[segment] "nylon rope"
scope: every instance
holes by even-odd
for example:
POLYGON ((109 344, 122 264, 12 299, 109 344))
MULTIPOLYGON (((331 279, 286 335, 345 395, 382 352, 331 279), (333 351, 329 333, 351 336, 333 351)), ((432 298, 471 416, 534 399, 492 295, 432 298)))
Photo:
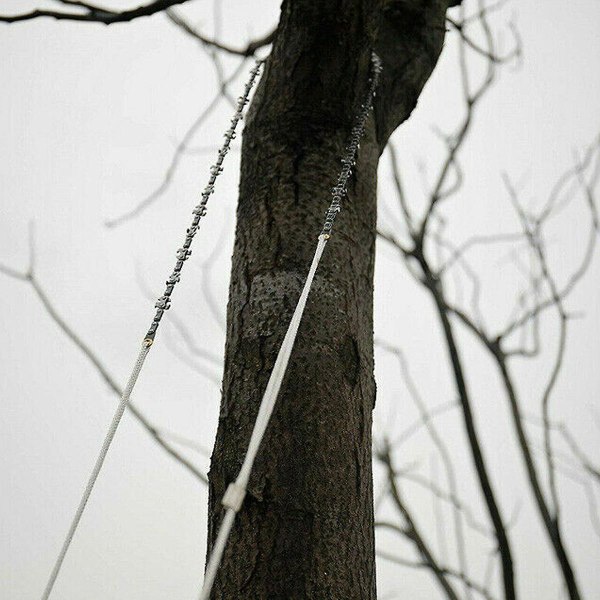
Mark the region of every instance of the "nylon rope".
POLYGON ((332 231, 334 222, 341 209, 341 202, 347 191, 347 185, 365 127, 371 108, 382 66, 378 56, 372 52, 371 61, 372 68, 367 98, 361 105, 342 160, 342 167, 336 184, 332 190, 332 200, 326 214, 325 220, 305 283, 279 351, 260 404, 258 413, 244 460, 238 476, 234 482, 229 485, 221 501, 225 511, 208 563, 199 600, 209 600, 217 573, 237 514, 243 504, 250 475, 280 390, 314 278, 325 247, 332 231))
POLYGON ((210 169, 210 175, 207 186, 202 193, 200 202, 194 209, 192 223, 186 231, 186 236, 182 247, 177 250, 175 267, 166 282, 165 290, 155 303, 156 312, 150 327, 145 336, 125 389, 110 424, 103 443, 62 546, 48 580, 41 599, 48 600, 61 570, 64 561, 106 457, 147 356, 153 344, 158 327, 165 311, 170 308, 171 296, 175 286, 180 280, 180 276, 184 263, 191 254, 191 244, 199 228, 201 218, 206 215, 208 200, 213 193, 216 179, 223 170, 223 162, 230 148, 231 141, 235 138, 235 133, 238 123, 243 117, 244 108, 249 101, 249 95, 263 63, 260 59, 251 71, 243 93, 238 99, 236 109, 229 128, 224 134, 225 140, 219 150, 216 162, 210 169))

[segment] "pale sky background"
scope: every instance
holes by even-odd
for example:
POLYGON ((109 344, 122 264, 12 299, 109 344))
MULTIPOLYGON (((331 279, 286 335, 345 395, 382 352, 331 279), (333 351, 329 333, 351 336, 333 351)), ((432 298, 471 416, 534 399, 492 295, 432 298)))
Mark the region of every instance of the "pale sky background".
MULTIPOLYGON (((154 311, 136 281, 136 271, 156 295, 160 294, 214 155, 185 155, 167 193, 138 219, 108 231, 102 223, 128 209, 159 185, 177 141, 212 97, 215 89, 214 69, 203 51, 161 15, 111 27, 43 20, 0 28, 0 262, 16 269, 26 269, 28 222, 35 221, 37 253, 36 273, 58 311, 99 356, 116 380, 123 384, 154 311)), ((1 302, 0 321, 0 597, 9 600, 39 598, 117 402, 91 365, 52 322, 28 285, 0 275, 1 302)), ((555 180, 600 131, 600 5, 596 0, 510 2, 493 20, 498 31, 514 16, 524 41, 522 68, 506 68, 480 108, 474 130, 461 155, 467 178, 464 189, 445 208, 449 236, 457 243, 476 233, 515 231, 517 225, 501 180, 502 171, 524 182, 524 199, 543 201, 555 180)), ((199 591, 205 556, 207 490, 162 451, 130 416, 123 421, 53 595, 54 599, 193 600, 199 591)), ((460 335, 484 446, 503 509, 517 519, 511 528, 521 597, 530 600, 562 598, 558 575, 529 493, 495 369, 468 336, 460 335)), ((403 348, 424 399, 432 407, 455 398, 433 305, 387 247, 379 244, 376 271, 375 334, 403 348)), ((214 436, 219 403, 219 370, 212 367, 213 379, 197 374, 167 348, 185 349, 174 329, 166 323, 135 392, 136 403, 154 423, 211 448, 214 436)), ((567 305, 583 315, 571 324, 568 353, 552 404, 554 418, 566 421, 590 456, 598 461, 600 371, 598 367, 600 261, 596 258, 587 277, 567 305)), ((199 346, 221 354, 225 336, 201 293, 203 261, 226 232, 208 282, 225 313, 240 153, 232 152, 174 299, 173 312, 187 322, 199 346)), ((456 47, 453 36, 410 121, 395 136, 411 204, 418 206, 422 188, 421 163, 432 179, 441 154, 432 126, 450 129, 460 116, 456 47)), ((600 598, 600 538, 592 526, 583 488, 562 477, 560 482, 565 534, 586 599, 600 598)), ((376 351, 378 398, 375 425, 399 433, 417 417, 391 356, 376 351)), ((515 296, 515 279, 506 260, 510 247, 497 254, 475 253, 474 264, 485 271, 482 308, 491 330, 504 319, 515 296)), ((223 1, 223 40, 239 46, 271 29, 277 20, 279 3, 263 0, 245 2, 223 1)), ((379 598, 429 599, 442 597, 429 574, 378 561, 379 598)), ((585 211, 572 211, 553 226, 550 258, 559 278, 569 273, 582 253, 585 211)), ((556 328, 548 318, 542 323, 547 349, 539 359, 514 363, 527 412, 539 415, 539 399, 556 343, 556 328)), ((453 450, 465 500, 481 520, 485 518, 458 414, 449 414, 437 422, 453 450)), ((223 101, 196 135, 192 147, 219 145, 233 109, 223 101)), ((442 553, 429 495, 407 485, 404 490, 434 548, 442 553)), ((436 467, 428 440, 422 434, 404 447, 398 466, 419 462, 426 476, 436 467)), ((389 213, 396 210, 386 154, 380 168, 381 227, 390 227, 389 213)), ((213 3, 199 0, 180 10, 211 35, 213 3)), ((467 545, 473 577, 481 578, 487 546, 477 537, 467 545)), ((416 558, 408 544, 383 534, 377 545, 410 560, 416 558)), ((0 3, 1 13, 21 11, 34 4, 15 0, 0 3)), ((188 450, 187 455, 206 471, 208 459, 188 450)), ((230 91, 237 98, 251 63, 230 91)), ((229 72, 236 61, 224 60, 229 72)))

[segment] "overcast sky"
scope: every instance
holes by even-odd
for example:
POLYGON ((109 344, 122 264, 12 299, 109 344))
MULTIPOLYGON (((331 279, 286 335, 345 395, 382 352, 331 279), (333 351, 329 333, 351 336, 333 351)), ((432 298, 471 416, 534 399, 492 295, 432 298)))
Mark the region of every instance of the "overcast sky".
MULTIPOLYGON (((176 143, 215 94, 213 65, 194 41, 161 16, 109 27, 44 20, 0 27, 0 263, 22 270, 28 266, 27 224, 35 222, 36 273, 56 309, 98 356, 122 386, 154 312, 139 283, 159 295, 214 156, 202 152, 184 156, 167 192, 138 219, 109 231, 103 223, 129 209, 161 183, 176 143)), ((29 285, 1 275, 0 362, 0 598, 12 599, 39 598, 114 410, 116 399, 84 356, 50 319, 29 285)), ((452 239, 459 242, 477 233, 514 231, 517 224, 500 177, 503 172, 523 183, 523 197, 532 203, 545 199, 553 183, 600 131, 600 5, 596 0, 511 2, 493 20, 508 48, 507 22, 514 16, 524 41, 522 67, 505 69, 478 112, 476 125, 461 157, 467 177, 464 189, 444 212, 452 239)), ((159 448, 129 415, 123 422, 56 587, 56 599, 192 600, 197 595, 204 567, 207 490, 159 448)), ((486 450, 504 511, 517 519, 512 531, 522 598, 561 598, 559 579, 529 494, 495 371, 466 335, 461 337, 486 450)), ((424 398, 431 407, 453 399, 454 394, 437 322, 430 302, 387 246, 379 245, 376 270, 376 335, 403 348, 424 398)), ((219 355, 225 336, 219 321, 225 313, 240 154, 232 152, 175 298, 173 312, 188 324, 199 345, 219 355), (210 286, 221 312, 215 317, 200 288, 210 286), (201 266, 219 244, 210 272, 201 266)), ((195 359, 207 372, 203 375, 179 358, 185 347, 168 324, 151 354, 135 394, 136 403, 154 423, 211 449, 218 413, 220 369, 195 359)), ((569 349, 553 402, 553 417, 566 420, 590 456, 598 458, 600 372, 598 366, 600 260, 596 260, 568 307, 584 315, 570 326, 569 349)), ((424 182, 434 171, 442 154, 432 126, 450 129, 460 116, 455 45, 451 38, 412 118, 394 135, 410 199, 418 206, 424 182)), ((560 482, 567 540, 587 599, 600 598, 600 541, 590 523, 587 500, 581 488, 565 480, 560 482)), ((378 395, 375 422, 401 432, 417 415, 398 376, 393 358, 376 352, 378 395)), ((232 2, 223 2, 222 39, 237 46, 270 30, 278 19, 277 1, 232 2)), ((485 272, 482 305, 485 318, 494 324, 508 312, 516 286, 503 257, 482 254, 474 260, 485 272)), ((380 561, 378 574, 380 598, 393 591, 414 600, 440 596, 429 576, 380 561)), ((581 255, 583 214, 576 212, 553 226, 551 258, 559 276, 567 274, 581 255)), ((481 518, 485 518, 457 414, 441 421, 453 448, 466 499, 481 518)), ((549 355, 516 366, 527 412, 539 414, 540 387, 549 373, 549 355)), ((194 138, 193 148, 219 145, 233 109, 221 101, 194 138)), ((386 153, 380 169, 380 227, 391 227, 394 198, 386 153)), ((213 34, 212 3, 199 0, 180 10, 209 34, 213 34)), ((426 474, 437 467, 425 439, 417 439, 407 447, 401 462, 422 461, 426 474)), ((407 488, 408 500, 421 507, 424 525, 435 541, 430 495, 407 488)), ((384 536, 377 543, 413 559, 410 547, 384 536)), ((475 574, 486 561, 479 543, 468 544, 475 574)), ((21 11, 31 2, 3 1, 2 13, 21 11)), ((182 449, 203 471, 209 462, 201 453, 182 449)), ((543 323, 551 351, 557 339, 551 321, 543 323)), ((251 62, 230 90, 237 98, 251 62)), ((237 61, 225 58, 224 67, 230 73, 237 61)))

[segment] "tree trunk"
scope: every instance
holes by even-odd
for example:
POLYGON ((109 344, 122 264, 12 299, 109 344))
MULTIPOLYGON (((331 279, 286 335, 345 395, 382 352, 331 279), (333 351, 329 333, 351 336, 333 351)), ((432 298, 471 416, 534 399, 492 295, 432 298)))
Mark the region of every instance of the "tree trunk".
POLYGON ((384 60, 384 73, 348 192, 314 283, 283 387, 250 481, 248 493, 233 529, 215 585, 214 599, 375 599, 375 576, 371 452, 371 413, 374 405, 372 297, 376 215, 376 179, 378 159, 391 132, 410 114, 442 48, 447 1, 338 0, 334 1, 285 0, 277 36, 248 117, 244 134, 237 223, 229 298, 223 399, 209 477, 209 553, 222 515, 220 501, 227 486, 238 475, 261 398, 306 275, 358 105, 366 90, 372 47, 384 60))

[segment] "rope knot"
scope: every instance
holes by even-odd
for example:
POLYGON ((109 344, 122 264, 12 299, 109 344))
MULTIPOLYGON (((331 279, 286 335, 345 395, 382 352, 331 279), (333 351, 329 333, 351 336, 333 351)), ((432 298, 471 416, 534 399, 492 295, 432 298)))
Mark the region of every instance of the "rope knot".
POLYGON ((241 507, 246 494, 246 488, 235 482, 229 485, 222 499, 222 505, 227 509, 231 509, 238 513, 241 507))

